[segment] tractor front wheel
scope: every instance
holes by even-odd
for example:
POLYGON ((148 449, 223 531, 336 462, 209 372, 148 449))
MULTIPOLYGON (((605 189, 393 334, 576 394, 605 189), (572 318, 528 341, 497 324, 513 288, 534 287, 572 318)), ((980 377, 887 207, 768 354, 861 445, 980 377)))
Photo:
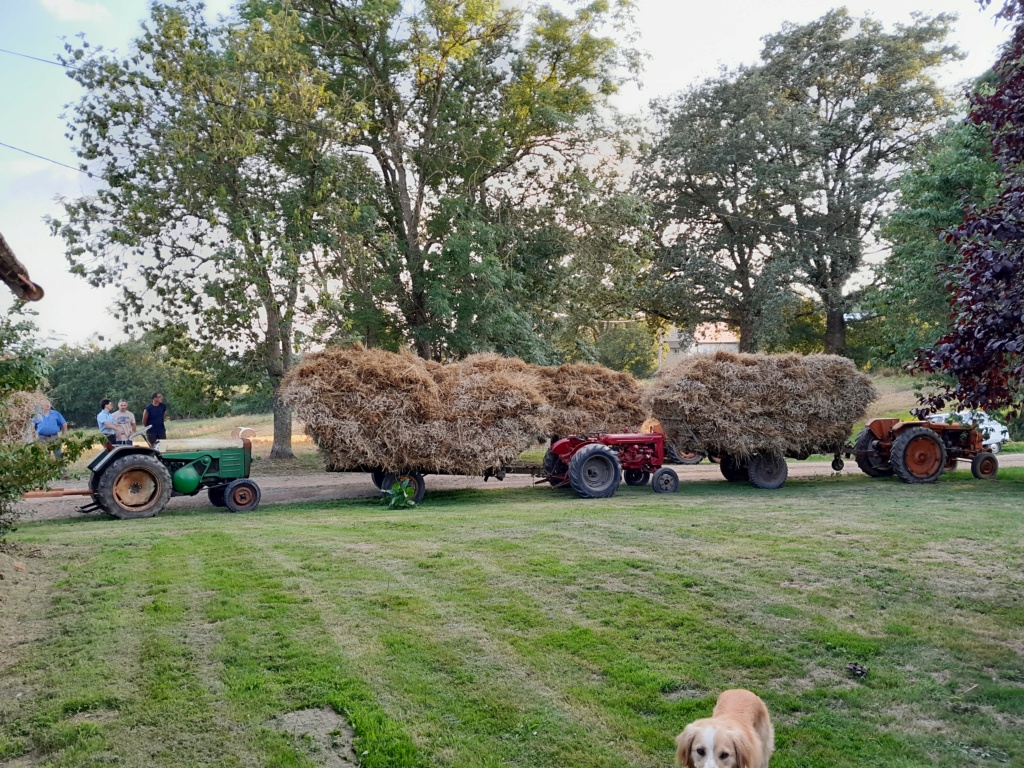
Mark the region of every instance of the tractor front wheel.
POLYGON ((943 472, 947 462, 946 447, 935 431, 925 427, 910 428, 899 434, 893 442, 890 457, 892 469, 902 482, 913 484, 918 484, 935 482, 943 472))
POLYGON ((582 498, 604 498, 611 497, 619 487, 622 475, 621 464, 612 449, 600 443, 591 443, 581 447, 571 458, 568 467, 568 476, 570 485, 582 498))
POLYGON ((883 458, 877 455, 877 439, 870 429, 864 428, 859 434, 855 442, 855 460, 861 471, 871 477, 877 478, 893 476, 894 472, 890 463, 883 458))
POLYGON ((627 469, 624 473, 624 480, 628 486, 638 487, 646 485, 650 478, 650 473, 640 470, 627 469))
POLYGON ((152 455, 135 453, 115 460, 104 470, 96 484, 95 497, 104 510, 118 519, 135 519, 155 516, 165 507, 171 495, 172 483, 170 472, 158 458, 152 455))
POLYGON ((679 482, 678 474, 670 468, 666 467, 662 467, 655 471, 651 479, 652 489, 655 493, 673 493, 678 490, 679 482))
POLYGON ((222 485, 209 488, 208 491, 208 498, 211 504, 215 507, 226 507, 226 495, 225 497, 226 486, 222 485))
POLYGON ((747 463, 735 457, 728 455, 722 455, 719 462, 720 471, 727 481, 732 482, 743 482, 749 479, 747 463))
POLYGON ((998 469, 998 461, 992 453, 986 452, 982 452, 975 455, 972 461, 971 470, 974 477, 978 479, 992 479, 997 475, 998 469))
POLYGON ((255 482, 245 477, 231 481, 224 489, 224 495, 225 505, 230 512, 235 513, 254 510, 259 504, 261 499, 261 490, 255 482))
POLYGON ((751 458, 748 465, 748 478, 753 485, 761 489, 777 489, 783 485, 788 475, 788 466, 784 457, 766 456, 758 454, 751 458))

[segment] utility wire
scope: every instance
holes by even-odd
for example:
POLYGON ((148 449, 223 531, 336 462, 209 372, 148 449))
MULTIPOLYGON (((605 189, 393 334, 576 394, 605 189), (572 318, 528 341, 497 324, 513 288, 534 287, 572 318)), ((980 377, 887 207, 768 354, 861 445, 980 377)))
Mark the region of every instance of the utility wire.
POLYGON ((0 142, 0 146, 40 159, 58 166, 77 171, 93 178, 93 173, 79 167, 73 166, 51 158, 2 142, 0 142))

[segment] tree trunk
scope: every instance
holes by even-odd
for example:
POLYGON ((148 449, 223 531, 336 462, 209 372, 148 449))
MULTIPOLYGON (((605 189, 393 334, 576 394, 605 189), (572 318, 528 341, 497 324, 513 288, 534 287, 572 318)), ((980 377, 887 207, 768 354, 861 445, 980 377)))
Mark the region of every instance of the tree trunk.
POLYGON ((755 336, 754 327, 752 322, 741 322, 739 325, 739 341, 738 345, 740 353, 751 353, 756 352, 755 336))
POLYGON ((833 309, 826 312, 826 329, 824 339, 824 351, 828 354, 840 354, 846 349, 846 324, 843 309, 833 309))
POLYGON ((270 455, 270 459, 292 459, 294 456, 291 445, 292 431, 292 409, 281 401, 278 390, 279 383, 275 384, 274 407, 273 442, 270 455))

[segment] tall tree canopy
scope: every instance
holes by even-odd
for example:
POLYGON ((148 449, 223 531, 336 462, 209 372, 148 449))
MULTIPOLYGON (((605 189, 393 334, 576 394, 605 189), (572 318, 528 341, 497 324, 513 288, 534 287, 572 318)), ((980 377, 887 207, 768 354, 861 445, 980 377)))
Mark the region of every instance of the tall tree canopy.
POLYGON ((823 348, 830 352, 842 351, 846 342, 845 314, 850 310, 849 281, 863 267, 865 250, 875 236, 879 217, 892 198, 891 173, 910 158, 916 142, 948 109, 946 98, 929 73, 958 53, 944 43, 952 18, 916 16, 913 23, 888 30, 872 19, 854 19, 844 10, 835 10, 806 25, 786 25, 779 33, 766 37, 759 64, 705 83, 662 112, 663 129, 646 164, 662 217, 657 223, 667 247, 658 266, 668 275, 668 295, 674 283, 681 289, 669 306, 690 307, 703 319, 724 319, 740 327, 744 347, 751 348, 759 326, 769 328, 779 320, 787 286, 794 285, 818 300, 826 318, 823 348))
MULTIPOLYGON (((602 186, 582 160, 601 136, 599 110, 637 61, 612 41, 609 26, 625 22, 629 1, 591 3, 568 15, 543 5, 511 10, 498 0, 430 0, 412 5, 395 0, 262 2, 241 3, 241 18, 211 27, 197 2, 152 5, 152 19, 126 58, 69 46, 67 63, 88 94, 72 109, 70 127, 80 156, 104 182, 93 195, 64 202, 65 213, 51 225, 66 241, 73 269, 97 284, 118 284, 124 300, 114 311, 146 325, 185 324, 199 341, 237 344, 258 351, 275 389, 303 340, 312 335, 396 347, 410 342, 421 355, 438 359, 490 348, 537 357, 549 353, 533 331, 556 322, 572 294, 560 292, 569 279, 621 250, 621 238, 589 239, 594 222, 579 214, 602 186)), ((273 457, 290 455, 290 413, 276 405, 273 457)), ((633 206, 618 207, 627 225, 633 206)))
MULTIPOLYGON (((943 408, 951 399, 963 407, 988 409, 1020 404, 1024 396, 1024 172, 1024 67, 1024 0, 1006 0, 998 15, 1013 22, 1012 36, 994 67, 995 85, 981 88, 971 96, 970 122, 987 127, 993 156, 998 164, 1000 176, 995 197, 991 202, 968 205, 962 222, 947 233, 947 240, 956 247, 959 261, 950 272, 952 322, 950 330, 931 348, 922 350, 917 369, 951 376, 953 381, 925 401, 926 408, 943 408)), ((981 0, 982 7, 989 5, 988 0, 981 0)))

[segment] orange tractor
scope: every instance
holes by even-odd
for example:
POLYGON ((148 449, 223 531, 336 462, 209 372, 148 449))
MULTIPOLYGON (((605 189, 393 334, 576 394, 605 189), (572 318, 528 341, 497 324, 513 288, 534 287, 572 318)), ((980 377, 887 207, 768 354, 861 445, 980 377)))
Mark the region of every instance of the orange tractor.
POLYGON ((905 483, 928 483, 936 481, 944 471, 954 469, 959 461, 970 461, 972 474, 978 479, 991 479, 998 473, 998 462, 996 457, 984 448, 982 431, 971 425, 935 423, 924 421, 902 421, 892 418, 877 418, 868 422, 855 441, 853 455, 860 469, 870 477, 885 477, 895 475, 905 483))

